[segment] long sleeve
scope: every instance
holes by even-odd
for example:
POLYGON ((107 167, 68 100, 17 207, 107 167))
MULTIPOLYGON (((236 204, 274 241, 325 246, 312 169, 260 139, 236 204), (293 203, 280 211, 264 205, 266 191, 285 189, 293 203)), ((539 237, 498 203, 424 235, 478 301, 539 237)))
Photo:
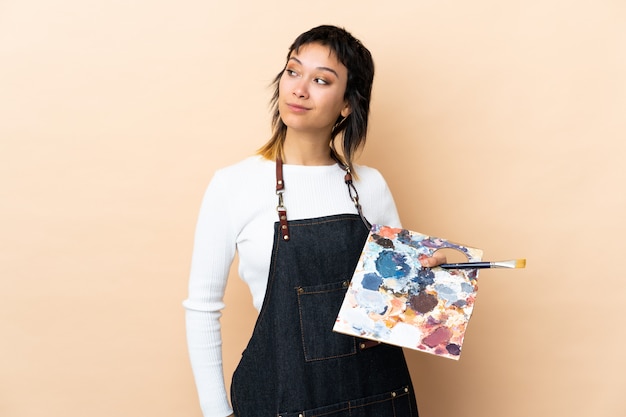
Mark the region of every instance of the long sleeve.
POLYGON ((190 358, 202 409, 205 416, 226 416, 232 413, 225 394, 222 362, 220 318, 223 305, 223 297, 229 271, 235 252, 236 231, 223 204, 218 204, 227 192, 224 182, 219 179, 219 172, 211 182, 204 196, 196 227, 189 284, 189 296, 184 302, 186 313, 187 340, 190 358))

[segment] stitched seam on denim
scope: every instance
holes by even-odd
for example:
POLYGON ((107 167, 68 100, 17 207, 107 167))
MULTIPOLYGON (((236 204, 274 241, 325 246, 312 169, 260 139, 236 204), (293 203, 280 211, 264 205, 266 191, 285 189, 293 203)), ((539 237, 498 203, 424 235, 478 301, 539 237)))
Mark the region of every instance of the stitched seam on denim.
MULTIPOLYGON (((400 393, 402 394, 398 394, 394 397, 384 398, 379 400, 373 401, 363 404, 356 406, 351 406, 348 408, 355 409, 360 408, 374 404, 376 404, 389 401, 394 401, 394 400, 408 395, 408 393, 400 393)), ((392 392, 388 393, 391 394, 391 393, 392 392)))
MULTIPOLYGON (((303 320, 303 307, 301 303, 301 294, 297 293, 298 307, 299 312, 300 332, 305 362, 313 362, 332 359, 340 358, 355 355, 357 354, 356 343, 356 338, 352 337, 352 346, 349 352, 342 354, 335 355, 329 356, 325 356, 321 358, 309 358, 309 354, 305 340, 303 320)), ((333 290, 315 292, 307 293, 305 294, 316 294, 339 291, 341 289, 337 289, 333 290)))
MULTIPOLYGON (((321 417, 342 411, 350 410, 354 410, 369 406, 386 402, 391 401, 393 405, 395 400, 405 396, 410 395, 407 393, 402 393, 395 396, 396 397, 383 398, 375 401, 371 401, 363 404, 353 406, 351 403, 354 401, 349 402, 347 407, 340 408, 332 410, 324 413, 308 414, 305 410, 303 414, 307 417, 321 417)), ((392 395, 390 394, 396 391, 391 391, 387 394, 392 395)), ((394 409, 394 415, 395 413, 395 407, 394 409)))
POLYGON ((304 227, 323 224, 327 223, 331 223, 339 221, 343 221, 347 220, 354 221, 361 221, 360 218, 346 217, 348 216, 356 216, 356 214, 347 214, 338 216, 346 216, 342 217, 324 220, 316 221, 311 223, 301 224, 290 224, 290 227, 304 227))
MULTIPOLYGON (((375 404, 383 403, 389 401, 393 401, 400 398, 408 396, 410 400, 411 391, 406 391, 410 386, 403 386, 403 387, 380 394, 371 395, 370 397, 384 397, 382 398, 357 405, 351 405, 355 402, 361 401, 358 399, 347 402, 347 406, 340 408, 333 408, 329 411, 320 413, 321 412, 314 413, 314 411, 308 410, 301 410, 303 411, 292 413, 294 414, 302 414, 306 417, 321 417, 343 411, 357 409, 375 404), (395 397, 392 393, 396 393, 395 397)), ((291 413, 279 413, 278 416, 286 415, 290 415, 291 413)), ((363 399, 369 398, 368 396, 363 399)), ((410 401, 409 402, 409 409, 410 407, 410 401)), ((395 407, 394 412, 395 414, 395 407)))

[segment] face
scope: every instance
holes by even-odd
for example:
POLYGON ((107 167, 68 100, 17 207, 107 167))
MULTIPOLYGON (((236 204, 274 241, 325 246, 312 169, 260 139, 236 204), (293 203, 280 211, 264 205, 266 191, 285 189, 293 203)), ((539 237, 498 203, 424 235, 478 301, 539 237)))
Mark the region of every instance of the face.
POLYGON ((348 71, 346 67, 338 61, 334 53, 327 47, 317 43, 302 45, 296 54, 295 50, 291 55, 279 82, 279 92, 278 107, 282 121, 289 129, 311 133, 318 133, 328 137, 339 115, 346 117, 350 114, 350 108, 344 97, 346 88, 348 71))

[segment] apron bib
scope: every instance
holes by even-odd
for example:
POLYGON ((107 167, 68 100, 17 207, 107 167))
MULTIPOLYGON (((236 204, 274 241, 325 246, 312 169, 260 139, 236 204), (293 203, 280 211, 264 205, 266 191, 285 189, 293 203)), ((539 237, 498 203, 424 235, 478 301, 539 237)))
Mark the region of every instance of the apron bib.
POLYGON ((277 161, 277 193, 279 197, 279 221, 275 224, 273 248, 265 298, 252 335, 232 378, 231 399, 236 417, 418 417, 418 412, 410 377, 402 349, 391 345, 380 344, 333 332, 332 329, 369 231, 365 226, 355 189, 347 172, 346 183, 359 214, 345 214, 286 222, 286 211, 282 205, 282 162, 277 161))

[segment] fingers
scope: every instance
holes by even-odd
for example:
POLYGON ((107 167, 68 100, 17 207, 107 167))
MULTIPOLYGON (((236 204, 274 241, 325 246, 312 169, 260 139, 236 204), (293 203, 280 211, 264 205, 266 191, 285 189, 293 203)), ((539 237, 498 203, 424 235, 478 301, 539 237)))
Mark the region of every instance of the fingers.
POLYGON ((441 253, 435 252, 432 257, 425 257, 420 259, 420 262, 423 267, 435 267, 441 264, 446 263, 446 258, 445 254, 441 253))

